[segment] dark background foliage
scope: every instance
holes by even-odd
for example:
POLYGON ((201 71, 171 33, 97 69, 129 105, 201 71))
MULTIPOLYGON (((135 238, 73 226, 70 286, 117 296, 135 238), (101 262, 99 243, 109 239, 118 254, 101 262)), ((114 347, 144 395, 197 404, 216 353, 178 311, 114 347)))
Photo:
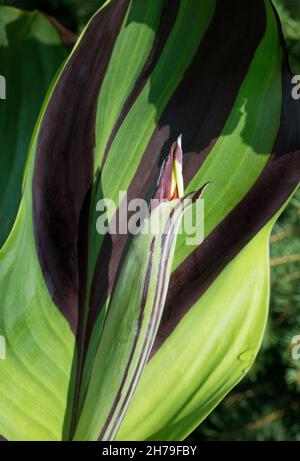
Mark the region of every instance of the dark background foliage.
MULTIPOLYGON (((191 440, 300 440, 300 360, 293 360, 291 354, 291 342, 293 337, 300 334, 300 195, 299 191, 274 228, 271 244, 271 281, 272 287, 270 309, 270 317, 263 345, 258 357, 248 376, 227 396, 221 404, 189 438, 191 440)), ((55 17, 74 32, 80 32, 88 19, 105 0, 0 0, 0 4, 10 5, 30 10, 39 9, 55 17)), ((300 0, 274 0, 282 22, 291 64, 294 74, 300 74, 300 0)))
POLYGON ((106 0, 0 0, 0 4, 13 6, 24 9, 31 10, 37 9, 49 15, 53 16, 61 22, 68 28, 74 32, 80 32, 87 21, 91 16, 106 0))

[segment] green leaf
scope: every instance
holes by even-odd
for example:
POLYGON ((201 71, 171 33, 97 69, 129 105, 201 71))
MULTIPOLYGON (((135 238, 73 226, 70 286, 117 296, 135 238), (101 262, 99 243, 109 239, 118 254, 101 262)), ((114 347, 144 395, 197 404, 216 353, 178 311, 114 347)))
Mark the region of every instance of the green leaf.
POLYGON ((47 90, 52 79, 68 53, 62 41, 58 31, 47 18, 36 12, 30 13, 3 6, 0 9, 0 54, 1 58, 0 75, 6 79, 6 99, 0 101, 0 127, 1 147, 0 170, 0 248, 11 230, 17 213, 22 193, 22 176, 31 135, 47 90))
POLYGON ((183 319, 174 332, 149 362, 138 386, 136 394, 116 440, 183 440, 215 407, 224 397, 247 373, 255 358, 261 343, 267 318, 269 299, 269 236, 272 225, 268 224, 227 266, 183 319))
MULTIPOLYGON (((108 432, 101 433, 118 386, 127 391, 131 379, 121 386, 124 368, 118 369, 119 362, 126 363, 133 338, 133 329, 128 327, 128 347, 122 350, 111 333, 117 331, 116 317, 128 318, 130 310, 117 311, 123 296, 116 296, 116 275, 122 272, 129 235, 99 235, 96 230, 98 199, 118 199, 119 191, 128 191, 128 198, 151 198, 165 153, 179 134, 183 133, 184 177, 188 191, 196 190, 207 180, 211 185, 205 192, 205 240, 199 247, 184 245, 185 234, 178 239, 165 306, 149 361, 143 373, 136 397, 120 430, 119 438, 182 438, 206 416, 248 369, 258 349, 265 323, 268 294, 267 240, 271 222, 298 185, 300 177, 299 105, 291 97, 291 79, 278 22, 269 0, 243 2, 202 0, 160 1, 120 0, 109 0, 90 21, 48 95, 32 142, 20 210, 12 232, 1 251, 0 282, 2 301, 0 308, 0 331, 8 340, 7 360, 0 364, 0 434, 9 439, 78 439, 112 438, 118 425, 115 411, 108 432), (109 377, 113 377, 111 394, 106 402, 109 377), (106 363, 108 351, 114 351, 114 359, 106 363)), ((127 409, 131 394, 122 396, 122 408, 127 409)), ((137 316, 139 303, 135 296, 130 306, 137 316)), ((139 360, 135 357, 130 376, 139 360)))
POLYGON ((36 254, 34 237, 32 229, 32 217, 26 196, 22 200, 17 220, 13 230, 0 253, 1 304, 0 317, 0 330, 6 341, 6 360, 0 360, 0 407, 1 411, 0 426, 0 433, 9 440, 61 440, 63 436, 64 424, 70 381, 71 369, 74 352, 74 339, 67 323, 56 308, 52 301, 44 282, 39 263, 36 254))

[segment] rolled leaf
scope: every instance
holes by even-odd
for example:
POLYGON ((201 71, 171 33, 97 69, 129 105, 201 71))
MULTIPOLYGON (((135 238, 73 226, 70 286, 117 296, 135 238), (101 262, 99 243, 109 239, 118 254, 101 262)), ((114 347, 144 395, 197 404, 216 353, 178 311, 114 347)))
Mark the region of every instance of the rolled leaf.
POLYGON ((120 275, 108 307, 108 311, 94 363, 90 381, 75 436, 75 440, 113 440, 121 424, 150 353, 156 336, 165 303, 175 248, 178 230, 182 214, 193 201, 175 200, 158 205, 151 213, 149 218, 144 221, 138 236, 134 238, 122 267, 120 275))

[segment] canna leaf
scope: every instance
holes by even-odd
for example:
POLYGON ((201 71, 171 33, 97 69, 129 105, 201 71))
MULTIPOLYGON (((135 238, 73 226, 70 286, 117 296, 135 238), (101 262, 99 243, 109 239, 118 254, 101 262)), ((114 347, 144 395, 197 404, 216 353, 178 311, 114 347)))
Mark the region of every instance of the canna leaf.
MULTIPOLYGON (((291 97, 291 78, 277 17, 270 1, 196 0, 165 1, 109 0, 90 21, 49 93, 32 144, 25 180, 24 193, 14 228, 0 253, 0 285, 2 296, 0 325, 8 344, 7 360, 0 364, 0 432, 6 439, 112 439, 129 405, 128 415, 121 425, 118 439, 181 439, 191 431, 244 375, 257 353, 265 323, 268 298, 268 237, 272 223, 299 183, 300 175, 299 105, 291 97), (188 193, 209 182, 203 196, 205 201, 205 241, 199 246, 185 246, 186 235, 178 235, 165 307, 151 354, 131 405, 130 381, 140 360, 146 361, 139 348, 128 377, 121 386, 133 339, 134 326, 128 327, 124 351, 114 339, 119 327, 113 319, 121 317, 120 331, 131 312, 124 309, 122 298, 126 277, 126 251, 129 235, 98 235, 97 230, 97 202, 103 198, 117 201, 119 191, 127 191, 129 199, 151 197, 165 152, 179 133, 183 133, 183 174, 188 193), (107 401, 103 399, 110 378, 111 392, 107 401), (120 401, 116 391, 122 387, 124 391, 120 401), (108 361, 109 351, 113 351, 115 361, 108 361), (117 398, 119 406, 111 412, 112 404, 117 398)), ((135 289, 125 294, 134 298, 131 307, 137 319, 140 304, 135 289)), ((142 287, 148 259, 142 261, 144 270, 136 280, 142 287)), ((109 222, 119 218, 120 210, 107 216, 109 222)), ((136 340, 141 345, 145 337, 142 332, 136 340)))
POLYGON ((116 440, 182 440, 196 428, 234 386, 245 376, 252 364, 260 347, 267 319, 269 299, 269 234, 272 226, 269 224, 231 261, 203 295, 192 307, 163 345, 152 358, 146 368, 129 411, 116 440))
POLYGON ((120 275, 108 307, 108 311, 94 363, 90 381, 75 436, 75 440, 113 440, 121 424, 134 391, 152 348, 161 318, 165 302, 175 248, 177 234, 182 214, 187 206, 191 205, 191 200, 186 203, 177 199, 170 202, 162 203, 152 211, 149 218, 144 221, 140 234, 134 238, 122 267, 120 275), (159 232, 149 232, 150 229, 157 229, 159 232))
POLYGON ((8 235, 15 220, 21 197, 22 189, 22 176, 31 135, 47 90, 52 79, 60 66, 68 54, 64 44, 69 43, 72 36, 59 25, 61 33, 64 38, 63 42, 60 34, 48 19, 36 12, 31 13, 18 10, 13 8, 0 6, 0 54, 1 58, 0 73, 5 79, 5 100, 0 101, 0 131, 1 147, 0 172, 0 248, 8 235))

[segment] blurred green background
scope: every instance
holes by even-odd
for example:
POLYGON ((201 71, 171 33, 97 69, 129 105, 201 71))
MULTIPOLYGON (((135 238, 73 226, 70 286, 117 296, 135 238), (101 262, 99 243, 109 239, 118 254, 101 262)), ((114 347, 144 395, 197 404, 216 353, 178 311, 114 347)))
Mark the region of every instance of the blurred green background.
MULTIPOLYGON (((293 337, 300 334, 300 192, 298 192, 274 228, 271 243, 271 281, 272 287, 271 296, 270 317, 263 345, 258 357, 247 378, 229 394, 223 402, 189 438, 191 440, 300 440, 300 360, 291 359, 291 342, 293 337)), ((0 0, 0 4, 11 5, 27 9, 39 9, 55 17, 71 30, 78 33, 90 17, 105 0, 0 0)), ((294 74, 300 74, 300 0, 273 0, 282 22, 292 69, 294 74)))

